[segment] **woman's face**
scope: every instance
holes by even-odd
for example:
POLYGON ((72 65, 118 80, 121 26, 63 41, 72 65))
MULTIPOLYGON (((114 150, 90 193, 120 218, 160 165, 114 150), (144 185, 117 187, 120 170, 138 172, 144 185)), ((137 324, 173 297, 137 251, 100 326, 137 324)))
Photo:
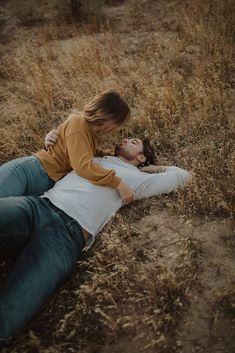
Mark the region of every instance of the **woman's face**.
POLYGON ((100 136, 103 135, 105 135, 109 133, 113 130, 118 128, 120 125, 120 123, 118 123, 112 120, 108 120, 106 121, 98 122, 95 124, 91 125, 91 127, 94 133, 100 136))

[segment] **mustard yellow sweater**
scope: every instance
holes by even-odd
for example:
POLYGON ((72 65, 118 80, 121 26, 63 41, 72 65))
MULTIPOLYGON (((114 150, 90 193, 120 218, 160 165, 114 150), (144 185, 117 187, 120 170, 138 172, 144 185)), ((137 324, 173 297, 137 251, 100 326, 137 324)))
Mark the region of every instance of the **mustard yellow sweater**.
POLYGON ((41 161, 49 177, 55 181, 60 179, 73 169, 78 175, 89 180, 95 185, 106 186, 116 188, 122 179, 115 175, 115 170, 107 170, 98 164, 92 161, 97 149, 97 140, 95 135, 90 128, 84 117, 78 114, 71 114, 62 125, 61 123, 59 130, 59 137, 57 142, 54 146, 50 146, 47 151, 43 149, 35 154, 41 161))

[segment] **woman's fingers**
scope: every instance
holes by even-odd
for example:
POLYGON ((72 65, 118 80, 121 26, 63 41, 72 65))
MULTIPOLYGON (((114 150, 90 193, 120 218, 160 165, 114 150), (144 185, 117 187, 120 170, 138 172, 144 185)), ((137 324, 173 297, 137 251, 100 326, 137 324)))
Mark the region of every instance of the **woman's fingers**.
POLYGON ((51 136, 46 140, 49 142, 56 143, 57 139, 57 137, 51 136))
POLYGON ((53 145, 56 144, 58 137, 58 130, 56 129, 51 130, 48 134, 47 132, 44 143, 46 148, 48 148, 48 147, 53 145))

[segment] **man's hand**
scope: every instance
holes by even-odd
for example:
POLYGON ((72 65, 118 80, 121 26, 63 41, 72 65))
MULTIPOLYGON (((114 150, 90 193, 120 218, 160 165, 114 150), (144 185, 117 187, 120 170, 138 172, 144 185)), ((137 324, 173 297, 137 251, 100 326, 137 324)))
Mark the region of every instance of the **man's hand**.
POLYGON ((157 173, 164 172, 166 167, 162 166, 151 165, 144 167, 140 168, 140 169, 142 172, 153 173, 157 173))
POLYGON ((46 134, 44 144, 46 149, 48 149, 49 146, 52 146, 56 144, 58 137, 58 129, 54 129, 52 130, 48 133, 46 134))
POLYGON ((132 190, 129 186, 128 184, 123 181, 121 181, 117 188, 118 191, 122 200, 123 204, 127 204, 133 201, 134 199, 134 194, 132 190))

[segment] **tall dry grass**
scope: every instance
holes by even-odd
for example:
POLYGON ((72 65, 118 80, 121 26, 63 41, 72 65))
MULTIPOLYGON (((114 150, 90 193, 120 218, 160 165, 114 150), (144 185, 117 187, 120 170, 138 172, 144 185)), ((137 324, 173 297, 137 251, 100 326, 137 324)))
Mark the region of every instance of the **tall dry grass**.
MULTIPOLYGON (((22 41, 20 45, 2 58, 1 73, 2 80, 1 103, 2 128, 1 135, 1 162, 36 150, 42 146, 44 134, 56 121, 65 118, 71 108, 81 109, 86 101, 105 88, 112 87, 124 94, 132 107, 140 111, 139 119, 133 119, 133 124, 125 131, 128 136, 134 134, 140 136, 149 133, 158 152, 159 160, 175 163, 194 172, 195 176, 192 188, 188 191, 180 194, 175 206, 181 213, 226 216, 231 216, 234 211, 234 187, 233 168, 234 114, 232 100, 234 93, 234 67, 232 37, 234 33, 233 24, 233 2, 215 1, 205 4, 199 1, 181 3, 173 10, 169 8, 168 22, 157 23, 156 28, 161 32, 151 33, 143 41, 140 36, 133 40, 134 56, 128 53, 128 38, 120 41, 116 33, 101 33, 96 37, 92 35, 72 41, 49 43, 38 47, 38 42, 22 41)), ((141 22, 144 9, 140 3, 132 2, 129 8, 135 20, 141 22)), ((155 3, 149 12, 145 13, 144 26, 153 26, 155 3)), ((45 37, 40 41, 44 43, 45 37)))
MULTIPOLYGON (((153 1, 131 1, 126 1, 126 19, 129 23, 119 31, 112 23, 94 36, 94 29, 85 31, 62 22, 45 23, 44 26, 32 28, 30 33, 20 27, 6 50, 3 40, 0 72, 1 84, 0 95, 1 103, 0 158, 1 164, 15 157, 31 153, 42 147, 44 135, 50 128, 66 118, 71 110, 83 108, 84 104, 98 92, 111 87, 123 94, 136 113, 127 127, 119 136, 111 136, 105 143, 106 147, 112 147, 114 138, 150 135, 156 149, 159 163, 175 164, 193 172, 194 180, 191 187, 167 198, 154 199, 141 205, 134 204, 135 213, 155 203, 168 207, 170 211, 188 215, 232 217, 234 213, 234 109, 233 105, 234 85, 234 58, 232 37, 234 33, 234 1, 213 0, 208 3, 202 0, 157 2, 153 1)), ((62 351, 72 342, 84 352, 99 351, 102 347, 123 337, 135 337, 134 348, 143 347, 143 351, 176 352, 178 348, 174 344, 174 331, 182 304, 187 301, 187 291, 193 281, 195 251, 190 241, 182 245, 186 254, 174 275, 158 265, 158 255, 155 249, 141 251, 133 245, 133 238, 138 238, 125 216, 121 216, 102 233, 102 239, 86 262, 69 284, 54 301, 49 311, 31 326, 38 332, 43 324, 48 333, 41 337, 19 343, 18 352, 24 351, 34 344, 36 348, 45 346, 51 337, 50 324, 57 325, 52 338, 65 342, 48 349, 62 351), (66 301, 66 308, 61 303, 61 295, 66 301), (78 289, 80 275, 84 284, 78 289)), ((131 205, 124 213, 130 212, 131 205)))

